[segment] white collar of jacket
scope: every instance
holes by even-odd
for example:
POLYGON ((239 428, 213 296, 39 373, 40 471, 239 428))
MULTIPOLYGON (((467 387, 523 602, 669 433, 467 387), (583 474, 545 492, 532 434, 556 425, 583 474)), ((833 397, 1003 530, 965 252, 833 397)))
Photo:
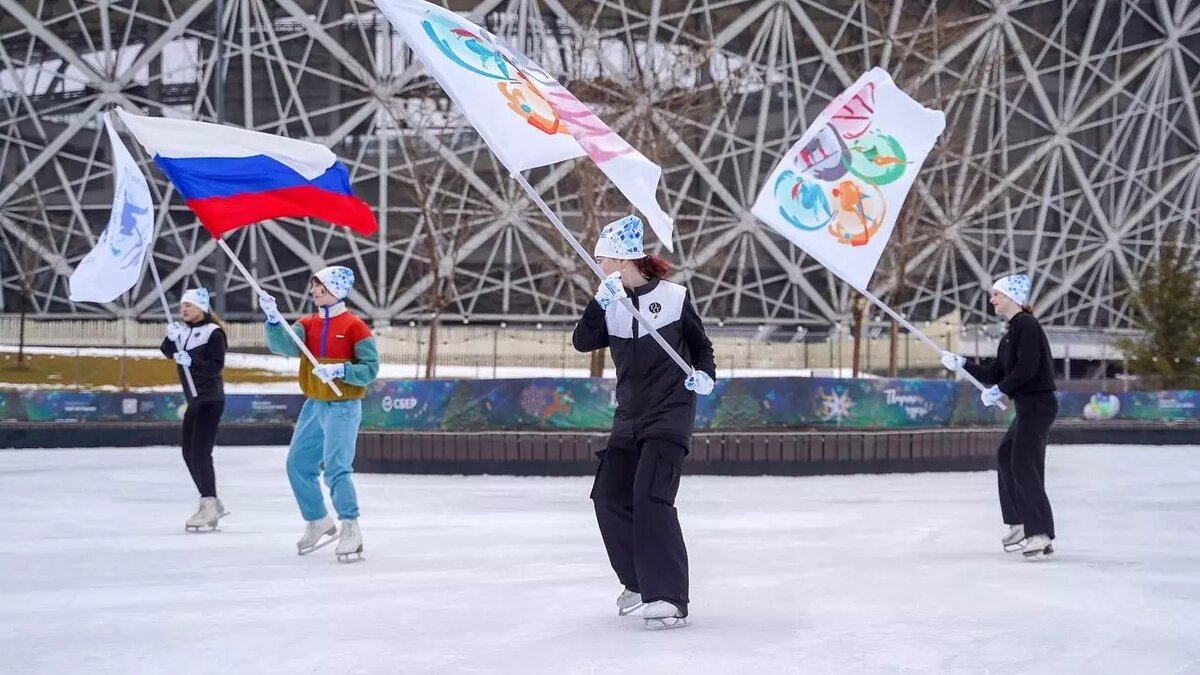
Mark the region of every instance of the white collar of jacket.
POLYGON ((345 313, 347 309, 344 302, 339 302, 326 307, 318 307, 318 313, 322 319, 327 320, 345 313))

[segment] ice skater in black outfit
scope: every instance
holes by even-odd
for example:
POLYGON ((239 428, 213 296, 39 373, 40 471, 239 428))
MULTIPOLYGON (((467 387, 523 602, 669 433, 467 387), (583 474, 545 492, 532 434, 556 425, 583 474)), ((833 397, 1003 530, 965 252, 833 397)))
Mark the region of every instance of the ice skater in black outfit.
POLYGON ((990 301, 996 312, 1008 319, 1007 331, 998 345, 997 358, 983 365, 968 363, 957 355, 946 353, 942 361, 951 371, 961 367, 985 385, 992 385, 980 395, 985 405, 993 405, 1004 395, 1013 401, 1017 414, 998 449, 998 489, 1003 518, 1010 530, 1001 540, 1006 552, 1021 551, 1027 560, 1042 560, 1052 556, 1055 531, 1051 506, 1045 490, 1045 456, 1049 430, 1058 413, 1053 360, 1045 332, 1029 308, 1030 280, 1027 275, 1019 274, 1002 278, 993 285, 990 301))
POLYGON ((210 312, 209 293, 205 288, 187 290, 182 298, 180 314, 183 321, 170 324, 161 348, 164 355, 175 360, 187 402, 182 431, 182 455, 200 496, 199 509, 184 525, 188 531, 199 531, 203 528, 215 529, 220 518, 228 514, 217 496, 212 453, 225 403, 222 375, 227 343, 219 318, 210 312), (188 384, 185 369, 189 371, 196 390, 194 397, 188 384))
POLYGON ((609 275, 579 321, 573 335, 574 348, 584 353, 608 347, 615 365, 617 408, 608 447, 602 451, 592 493, 598 524, 612 566, 624 588, 617 600, 619 614, 627 615, 643 605, 642 616, 648 629, 687 626, 689 581, 687 553, 675 506, 684 457, 689 451, 695 415, 695 394, 708 395, 714 389, 715 367, 713 348, 684 287, 664 280, 671 270, 665 260, 643 253, 641 221, 634 215, 605 226, 594 252, 603 271, 609 275), (659 333, 695 370, 686 375, 618 300, 625 296, 649 318, 659 333))

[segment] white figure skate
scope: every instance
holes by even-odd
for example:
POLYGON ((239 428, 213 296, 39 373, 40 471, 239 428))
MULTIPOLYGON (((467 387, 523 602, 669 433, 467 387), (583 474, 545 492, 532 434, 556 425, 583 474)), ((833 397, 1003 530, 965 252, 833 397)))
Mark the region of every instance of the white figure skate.
POLYGON ((337 528, 334 520, 328 515, 321 519, 314 521, 307 521, 306 528, 303 536, 297 543, 298 554, 303 556, 337 541, 337 528))
POLYGON ((641 595, 627 589, 623 589, 616 601, 619 615, 624 616, 630 614, 643 606, 641 595))
POLYGON ((199 507, 196 513, 185 522, 185 530, 189 532, 208 532, 215 531, 221 515, 217 499, 213 497, 201 497, 199 503, 199 507))
POLYGON ((1005 551, 1010 553, 1021 551, 1024 546, 1026 538, 1024 532, 1023 525, 1018 524, 1010 526, 1008 531, 1002 539, 1002 545, 1005 551))
POLYGON ((659 630, 679 628, 689 625, 687 618, 676 606, 669 602, 663 601, 656 601, 648 604, 643 608, 642 613, 645 628, 649 630, 659 630))
POLYGON ((363 549, 361 531, 356 519, 341 520, 341 528, 339 536, 339 542, 336 549, 337 562, 344 563, 359 562, 363 560, 363 549))
POLYGON ((1022 552, 1024 559, 1030 561, 1041 561, 1050 559, 1054 552, 1052 540, 1046 535, 1034 535, 1026 540, 1022 552))

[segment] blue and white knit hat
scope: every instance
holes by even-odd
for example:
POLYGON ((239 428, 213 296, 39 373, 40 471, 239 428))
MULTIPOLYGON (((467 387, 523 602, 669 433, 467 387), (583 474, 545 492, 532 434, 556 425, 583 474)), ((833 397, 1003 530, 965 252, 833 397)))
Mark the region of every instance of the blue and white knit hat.
POLYGON ((643 225, 641 219, 633 214, 610 223, 604 227, 597 242, 594 252, 595 257, 602 257, 625 260, 634 260, 646 257, 643 248, 643 225))
POLYGON ((181 303, 185 303, 194 305, 202 311, 206 313, 210 312, 210 294, 206 288, 200 287, 201 288, 187 289, 182 296, 181 303))
POLYGON ((1019 305, 1024 306, 1028 305, 1031 289, 1031 281, 1028 275, 1022 274, 1015 274, 1000 278, 993 284, 993 290, 999 291, 1013 300, 1019 305))
POLYGON ((349 294, 356 279, 352 270, 343 266, 330 266, 319 271, 313 276, 325 286, 327 290, 339 300, 344 300, 349 294))

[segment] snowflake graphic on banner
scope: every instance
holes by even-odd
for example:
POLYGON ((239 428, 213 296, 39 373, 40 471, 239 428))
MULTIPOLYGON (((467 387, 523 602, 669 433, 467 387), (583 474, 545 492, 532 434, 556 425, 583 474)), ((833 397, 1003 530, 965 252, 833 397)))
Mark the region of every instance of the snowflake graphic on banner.
POLYGON ((817 388, 816 397, 818 403, 817 414, 826 421, 834 420, 839 424, 850 416, 850 409, 855 405, 847 391, 839 392, 833 390, 827 395, 822 388, 817 388))

